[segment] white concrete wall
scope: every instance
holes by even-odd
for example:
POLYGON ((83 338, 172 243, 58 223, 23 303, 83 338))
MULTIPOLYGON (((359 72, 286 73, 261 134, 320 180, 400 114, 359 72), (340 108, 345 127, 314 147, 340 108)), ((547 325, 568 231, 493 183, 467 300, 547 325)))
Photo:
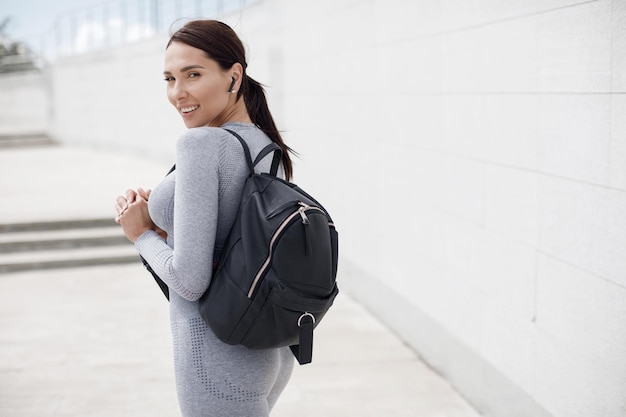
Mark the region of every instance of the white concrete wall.
POLYGON ((31 134, 40 134, 49 130, 50 126, 50 95, 48 89, 49 81, 45 72, 37 71, 27 71, 29 72, 10 73, 0 75, 0 135, 31 134))
POLYGON ((269 20, 245 15, 239 29, 249 43, 252 54, 250 70, 279 91, 271 96, 279 105, 281 123, 293 145, 304 156, 296 165, 297 179, 327 203, 341 230, 341 285, 375 311, 488 416, 625 417, 626 408, 626 136, 626 0, 573 1, 431 0, 370 0, 316 1, 274 0, 263 3, 269 20))
MULTIPOLYGON (((341 238, 340 286, 367 305, 448 379, 485 415, 501 417, 624 417, 626 413, 626 117, 626 0, 319 0, 265 0, 237 15, 226 17, 249 45, 249 73, 268 86, 270 105, 290 144, 302 154, 296 161, 296 181, 321 199, 334 216, 341 238)), ((183 127, 167 103, 160 78, 164 39, 64 60, 52 68, 53 133, 58 139, 171 160, 172 143, 183 127)))
POLYGON ((130 44, 121 47, 59 59, 50 69, 53 111, 52 136, 59 141, 76 145, 97 147, 108 150, 120 150, 172 162, 174 141, 186 129, 166 98, 165 85, 162 74, 164 53, 167 37, 159 37, 152 40, 130 44))

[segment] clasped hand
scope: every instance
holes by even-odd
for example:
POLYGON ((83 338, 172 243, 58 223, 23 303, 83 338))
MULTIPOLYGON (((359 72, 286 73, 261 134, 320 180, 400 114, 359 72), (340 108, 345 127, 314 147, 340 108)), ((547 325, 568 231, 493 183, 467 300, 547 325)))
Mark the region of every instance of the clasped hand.
POLYGON ((134 243, 140 235, 149 230, 154 230, 165 239, 168 235, 155 225, 149 215, 147 202, 151 191, 139 188, 135 191, 130 189, 126 191, 125 195, 121 195, 116 198, 116 204, 115 208, 116 212, 115 221, 122 226, 123 232, 130 241, 134 243))

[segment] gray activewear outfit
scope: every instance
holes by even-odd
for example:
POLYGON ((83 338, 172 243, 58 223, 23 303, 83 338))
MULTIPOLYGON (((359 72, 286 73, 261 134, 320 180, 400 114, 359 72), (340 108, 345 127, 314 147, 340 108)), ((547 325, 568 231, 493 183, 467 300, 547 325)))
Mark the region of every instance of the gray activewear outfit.
MULTIPOLYGON (((152 229, 142 234, 135 243, 136 248, 170 289, 170 315, 174 349, 175 376, 180 407, 184 417, 266 417, 290 378, 294 363, 294 359, 288 347, 264 350, 253 350, 240 346, 227 345, 217 338, 199 315, 197 301, 209 286, 214 259, 218 257, 236 216, 244 181, 248 173, 242 146, 234 136, 220 128, 201 127, 190 129, 178 140, 176 148, 176 170, 165 178, 152 192, 149 199, 149 211, 153 222, 168 234, 166 242, 152 229)), ((253 124, 229 123, 223 127, 236 131, 246 140, 253 157, 271 140, 253 124)), ((268 172, 272 157, 268 156, 256 168, 268 172)))

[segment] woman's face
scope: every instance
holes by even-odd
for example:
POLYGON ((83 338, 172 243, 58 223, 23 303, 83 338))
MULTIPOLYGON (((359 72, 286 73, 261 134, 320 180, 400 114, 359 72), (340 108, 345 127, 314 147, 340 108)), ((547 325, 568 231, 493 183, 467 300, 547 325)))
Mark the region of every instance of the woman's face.
POLYGON ((206 126, 221 126, 225 121, 226 116, 235 96, 228 92, 231 81, 230 71, 225 71, 221 69, 217 62, 207 57, 204 51, 180 42, 172 42, 166 51, 164 76, 167 83, 167 93, 170 103, 175 106, 181 116, 187 128, 206 126))

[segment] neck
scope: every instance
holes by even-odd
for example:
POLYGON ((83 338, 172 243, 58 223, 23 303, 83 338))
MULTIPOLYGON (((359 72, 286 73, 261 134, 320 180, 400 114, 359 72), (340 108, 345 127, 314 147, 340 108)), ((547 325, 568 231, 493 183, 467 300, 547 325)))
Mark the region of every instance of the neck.
POLYGON ((233 94, 233 104, 226 109, 207 126, 215 127, 219 127, 226 123, 232 122, 245 123, 253 123, 247 111, 243 98, 238 98, 233 94))

